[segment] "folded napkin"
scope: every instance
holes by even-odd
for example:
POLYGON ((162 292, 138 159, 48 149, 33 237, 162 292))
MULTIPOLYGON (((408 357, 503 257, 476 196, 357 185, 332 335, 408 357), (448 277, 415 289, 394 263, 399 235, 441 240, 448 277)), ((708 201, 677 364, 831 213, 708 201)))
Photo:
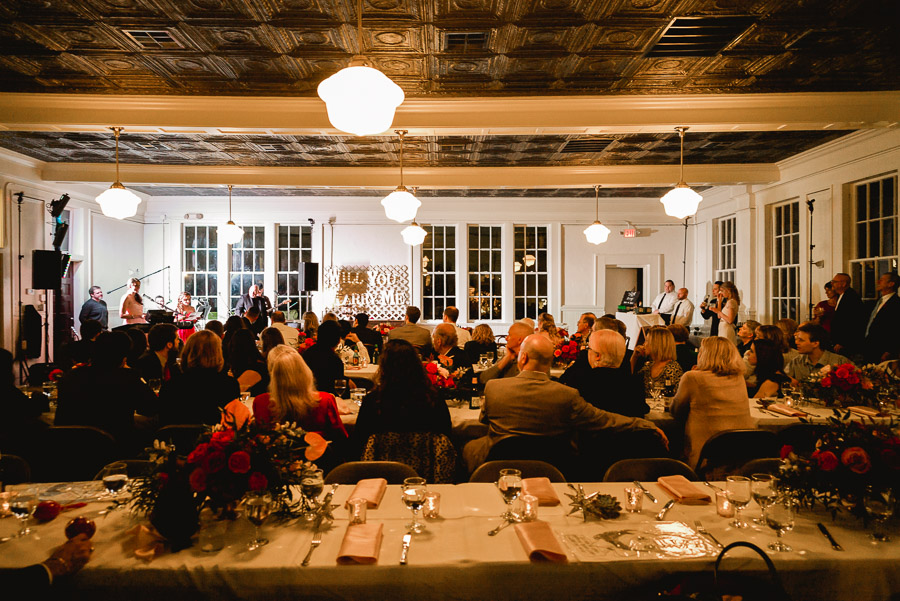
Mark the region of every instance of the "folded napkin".
POLYGON ((373 564, 377 563, 383 537, 383 524, 370 522, 365 524, 349 525, 343 539, 337 559, 338 565, 367 564, 373 564))
POLYGON ((773 403, 768 406, 766 410, 790 417, 805 417, 807 413, 780 403, 773 403))
POLYGON ((863 406, 852 406, 847 409, 852 413, 861 416, 870 417, 874 417, 882 415, 878 410, 869 407, 863 406))
POLYGON ((132 554, 139 559, 149 562, 166 551, 163 537, 157 533, 155 529, 142 525, 137 525, 125 532, 128 537, 123 541, 123 548, 127 554, 132 554))
POLYGON ((526 478, 522 480, 522 490, 524 494, 536 496, 539 500, 539 506, 555 506, 560 504, 560 500, 548 477, 537 477, 535 478, 526 478))
POLYGON ((246 422, 252 418, 252 412, 242 403, 240 399, 235 399, 227 404, 222 411, 222 418, 221 422, 223 426, 227 426, 232 422, 239 428, 243 426, 246 422))
POLYGON ((348 415, 353 413, 349 407, 343 399, 335 397, 335 401, 339 416, 340 415, 348 415))
POLYGON ((705 491, 692 483, 681 475, 659 477, 657 481, 662 488, 679 503, 689 505, 696 505, 710 503, 712 499, 705 491))
POLYGON ((380 478, 374 478, 360 480, 347 499, 361 498, 366 499, 368 508, 377 508, 385 494, 387 483, 386 479, 380 478))
POLYGON ((537 521, 517 523, 514 527, 520 541, 530 560, 535 562, 544 561, 559 563, 564 563, 568 562, 566 553, 552 531, 549 523, 542 521, 537 521))

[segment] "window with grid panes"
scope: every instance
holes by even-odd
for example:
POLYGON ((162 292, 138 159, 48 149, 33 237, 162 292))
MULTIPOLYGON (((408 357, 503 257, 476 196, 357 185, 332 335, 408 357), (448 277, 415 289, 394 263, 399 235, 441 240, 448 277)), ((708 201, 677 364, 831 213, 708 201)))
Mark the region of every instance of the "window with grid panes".
POLYGON ((312 252, 312 226, 306 225, 279 225, 277 231, 278 241, 277 268, 277 288, 275 298, 276 309, 283 311, 288 320, 297 320, 305 312, 310 310, 311 292, 301 291, 300 262, 311 262, 312 252))
POLYGON ((850 273, 853 287, 857 289, 864 300, 874 300, 878 295, 875 286, 878 279, 883 273, 898 270, 898 217, 897 175, 856 184, 853 187, 853 197, 855 221, 852 246, 854 257, 850 262, 850 273))
POLYGON ((736 218, 733 216, 718 220, 717 234, 717 238, 716 242, 717 246, 715 275, 715 281, 735 281, 736 269, 736 218))
POLYGON ((230 295, 230 307, 233 312, 236 305, 241 296, 245 293, 255 284, 262 284, 264 277, 264 226, 242 226, 244 234, 242 240, 231 246, 230 295))
POLYGON ((456 305, 456 226, 424 225, 427 235, 422 245, 422 310, 424 319, 429 320, 441 318, 446 307, 456 305))
POLYGON ((536 320, 539 314, 548 311, 548 267, 547 246, 548 228, 544 226, 522 226, 516 225, 514 229, 514 281, 515 319, 530 318, 536 320))
POLYGON ((502 320, 502 263, 501 259, 502 231, 501 226, 490 226, 468 225, 468 261, 469 283, 468 296, 469 308, 468 317, 469 321, 482 320, 502 320))
POLYGON ((772 207, 772 228, 773 236, 769 262, 771 294, 770 293, 772 322, 784 318, 798 320, 800 303, 800 254, 799 241, 800 205, 799 200, 772 207))
POLYGON ((183 259, 182 270, 183 290, 191 294, 193 306, 199 310, 198 305, 202 304, 201 300, 209 304, 210 308, 209 319, 217 319, 218 301, 217 272, 218 268, 217 253, 217 226, 202 226, 184 225, 183 230, 183 259))

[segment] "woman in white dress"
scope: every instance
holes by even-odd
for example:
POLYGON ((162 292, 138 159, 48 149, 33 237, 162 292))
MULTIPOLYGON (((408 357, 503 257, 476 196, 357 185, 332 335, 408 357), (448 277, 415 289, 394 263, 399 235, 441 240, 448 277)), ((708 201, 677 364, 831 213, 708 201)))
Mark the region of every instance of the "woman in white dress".
POLYGON ((126 324, 140 324, 147 323, 144 317, 143 305, 140 293, 141 281, 135 278, 131 278, 128 287, 128 292, 121 298, 119 316, 124 319, 126 324))
POLYGON ((738 291, 733 282, 727 281, 720 286, 718 307, 710 307, 710 309, 718 315, 720 319, 718 334, 719 337, 724 337, 736 345, 736 324, 740 299, 738 291))

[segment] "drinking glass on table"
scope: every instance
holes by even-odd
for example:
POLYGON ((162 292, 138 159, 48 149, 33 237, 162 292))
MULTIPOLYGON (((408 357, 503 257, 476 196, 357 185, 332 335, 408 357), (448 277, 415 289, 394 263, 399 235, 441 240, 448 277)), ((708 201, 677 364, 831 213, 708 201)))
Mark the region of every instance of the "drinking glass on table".
POLYGON ((793 549, 784 543, 782 539, 785 532, 792 530, 794 526, 794 512, 793 499, 787 495, 782 495, 775 500, 765 511, 765 520, 767 525, 772 529, 776 531, 777 538, 776 542, 770 543, 767 547, 773 551, 784 552, 789 552, 793 549))
POLYGON ((749 478, 740 476, 728 476, 726 480, 726 491, 728 499, 736 509, 735 519, 731 524, 734 528, 748 528, 749 524, 742 519, 742 511, 749 503, 751 499, 751 482, 749 478))
POLYGON ((118 499, 119 492, 124 488, 128 480, 128 465, 124 462, 116 462, 108 465, 101 471, 101 477, 103 484, 106 489, 108 494, 112 497, 114 501, 118 499))
POLYGON ((343 398, 348 388, 348 384, 346 379, 335 379, 334 383, 335 395, 340 398, 343 398))
POLYGON ((161 379, 151 379, 147 382, 152 391, 158 396, 161 389, 162 381, 161 379))
POLYGON ((318 508, 318 497, 322 494, 324 487, 324 481, 323 470, 318 469, 305 472, 301 480, 301 494, 305 501, 306 506, 312 510, 318 508))
POLYGON ((652 409, 657 410, 664 407, 660 407, 661 401, 660 401, 664 388, 662 384, 656 382, 652 382, 650 390, 650 395, 654 402, 654 405, 652 409))
POLYGON ((261 537, 261 527, 271 512, 273 504, 273 499, 268 491, 250 491, 244 497, 242 503, 244 507, 247 518, 255 527, 254 539, 248 544, 247 549, 251 551, 268 544, 269 540, 261 537))
POLYGON ((511 521, 515 521, 515 516, 512 510, 512 503, 521 494, 522 484, 521 470, 515 469, 502 469, 498 479, 497 486, 507 506, 506 512, 501 516, 507 520, 511 521))
POLYGON ((871 537, 874 541, 887 542, 891 540, 884 528, 886 521, 893 515, 896 504, 896 500, 892 489, 879 486, 867 486, 863 501, 865 509, 868 515, 873 518, 873 530, 871 537))
POLYGON ((765 521, 766 509, 776 500, 777 496, 776 485, 777 481, 775 477, 770 474, 753 474, 751 477, 751 495, 754 501, 759 505, 762 510, 761 519, 753 519, 754 523, 765 525, 765 521))
POLYGON ((28 521, 36 508, 38 501, 36 496, 31 494, 19 493, 10 500, 9 510, 19 519, 20 527, 16 537, 24 537, 30 534, 32 530, 28 526, 28 521))
POLYGON ((413 517, 412 522, 406 525, 407 532, 420 533, 426 529, 426 525, 418 521, 418 514, 424 505, 427 493, 426 480, 420 477, 410 477, 403 480, 402 493, 402 499, 405 505, 412 511, 413 517))

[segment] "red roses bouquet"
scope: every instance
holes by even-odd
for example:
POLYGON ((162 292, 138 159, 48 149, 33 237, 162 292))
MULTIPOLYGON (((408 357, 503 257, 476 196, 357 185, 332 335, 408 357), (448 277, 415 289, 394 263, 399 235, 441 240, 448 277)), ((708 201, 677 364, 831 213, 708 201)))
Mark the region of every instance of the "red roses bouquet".
POLYGON ((854 405, 864 405, 878 408, 878 395, 890 394, 896 399, 898 388, 898 381, 891 374, 875 365, 871 364, 859 368, 849 362, 835 366, 826 366, 809 376, 802 384, 805 395, 825 401, 826 406, 848 407, 854 405))
POLYGON ((456 383, 450 371, 437 361, 425 362, 425 368, 426 374, 434 387, 439 389, 444 388, 452 389, 456 387, 456 383))
POLYGON ((850 419, 850 411, 842 415, 835 411, 837 417, 832 417, 816 443, 814 451, 805 453, 799 452, 789 445, 782 448, 781 455, 783 460, 780 477, 804 505, 812 507, 819 502, 833 513, 839 510, 848 510, 862 517, 866 514, 861 502, 866 486, 871 485, 900 488, 900 435, 895 424, 866 423, 850 419))
POLYGON ((302 354, 306 350, 312 346, 316 343, 316 339, 312 337, 308 336, 303 332, 299 332, 298 345, 298 352, 302 354))
POLYGON ((579 350, 579 346, 577 341, 567 341, 563 338, 557 345, 554 354, 555 362, 561 364, 568 364, 573 362, 576 358, 579 350))

